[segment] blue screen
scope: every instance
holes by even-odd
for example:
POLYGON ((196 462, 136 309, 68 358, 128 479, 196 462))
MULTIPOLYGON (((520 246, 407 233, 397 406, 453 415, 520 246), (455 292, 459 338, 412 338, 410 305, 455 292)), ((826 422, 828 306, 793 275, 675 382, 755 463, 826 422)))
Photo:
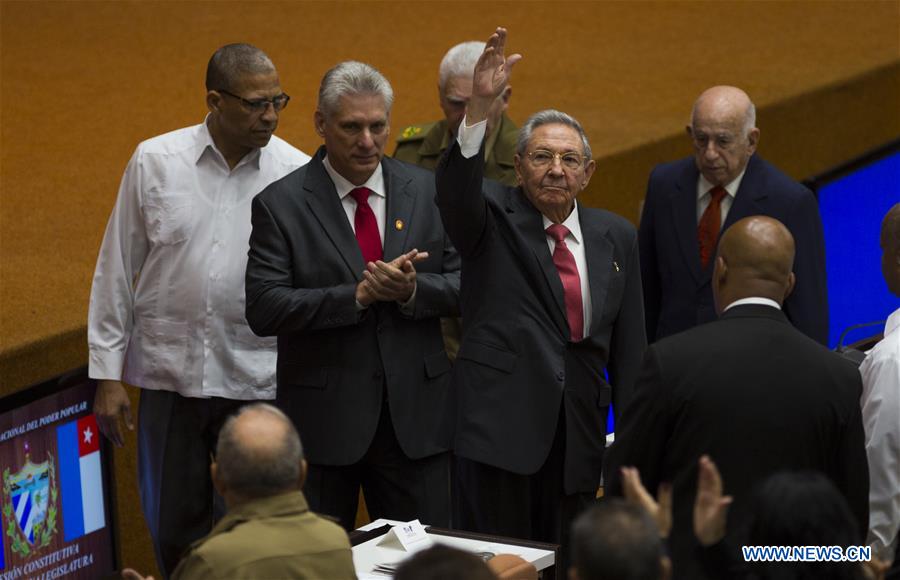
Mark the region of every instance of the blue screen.
MULTIPOLYGON (((881 253, 879 238, 883 217, 892 206, 900 201, 900 152, 896 152, 817 188, 826 246, 826 263, 830 317, 829 347, 836 347, 841 333, 851 325, 884 320, 900 306, 900 298, 890 294, 881 273, 881 253)), ((881 325, 851 331, 844 339, 845 345, 882 332, 885 327, 881 325)))

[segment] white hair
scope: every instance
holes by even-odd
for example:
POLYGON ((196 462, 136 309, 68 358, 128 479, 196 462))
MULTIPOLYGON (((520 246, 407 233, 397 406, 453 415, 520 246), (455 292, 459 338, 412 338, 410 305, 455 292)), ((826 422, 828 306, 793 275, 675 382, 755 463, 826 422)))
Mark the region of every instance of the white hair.
POLYGON ((485 49, 486 43, 481 41, 468 41, 456 45, 447 52, 440 63, 439 72, 439 89, 443 93, 447 83, 450 78, 463 76, 471 78, 473 74, 475 65, 478 59, 485 49))
POLYGON ((337 109, 341 98, 346 95, 379 95, 383 98, 386 111, 390 112, 393 101, 393 90, 388 80, 376 69, 370 65, 356 61, 346 61, 336 65, 326 72, 321 82, 318 97, 318 109, 327 117, 337 109))

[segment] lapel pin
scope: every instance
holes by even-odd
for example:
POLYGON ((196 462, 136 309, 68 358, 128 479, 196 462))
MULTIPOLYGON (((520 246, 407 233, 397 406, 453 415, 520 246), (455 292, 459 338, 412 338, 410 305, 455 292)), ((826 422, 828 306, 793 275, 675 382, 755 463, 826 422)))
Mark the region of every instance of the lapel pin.
POLYGON ((619 272, 620 270, 619 266, 615 260, 613 263, 613 264, 615 268, 616 272, 619 272))
POLYGON ((397 219, 394 225, 396 230, 401 231, 402 231, 404 227, 404 223, 401 219, 397 219))

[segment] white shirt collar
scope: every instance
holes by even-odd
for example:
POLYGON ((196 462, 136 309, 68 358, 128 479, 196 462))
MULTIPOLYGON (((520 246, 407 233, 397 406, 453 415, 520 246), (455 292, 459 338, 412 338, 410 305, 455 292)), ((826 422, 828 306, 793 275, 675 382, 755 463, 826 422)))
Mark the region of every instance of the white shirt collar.
MULTIPOLYGON (((565 226, 573 237, 576 243, 582 243, 582 234, 579 217, 577 200, 573 205, 573 209, 561 225, 565 226)), ((542 214, 543 229, 546 231, 547 227, 555 223, 542 214)))
MULTIPOLYGON (((744 169, 732 182, 725 185, 724 187, 728 195, 733 199, 734 199, 739 188, 746 170, 746 165, 744 169)), ((700 173, 698 182, 697 195, 698 200, 708 193, 715 186, 711 183, 700 173)))
POLYGON ((884 335, 885 337, 897 330, 900 325, 900 309, 897 309, 889 316, 886 322, 885 326, 884 335))
POLYGON ((345 197, 354 189, 358 187, 366 187, 382 198, 386 197, 382 166, 380 162, 375 170, 366 182, 360 186, 356 186, 337 172, 330 163, 326 155, 322 162, 326 171, 331 178, 334 184, 340 199, 345 197))
POLYGON ((781 305, 775 301, 768 298, 760 297, 748 297, 746 298, 738 299, 728 305, 723 311, 723 312, 737 306, 746 305, 764 305, 773 307, 781 310, 781 305))
MULTIPOLYGON (((210 113, 208 113, 204 121, 199 127, 197 138, 198 145, 195 163, 199 163, 202 158, 208 151, 217 156, 227 169, 228 164, 220 150, 216 146, 208 127, 208 123, 210 118, 210 113)), ((240 160, 240 161, 232 170, 240 167, 244 165, 252 163, 256 169, 260 169, 260 161, 263 148, 257 148, 252 150, 240 160)))

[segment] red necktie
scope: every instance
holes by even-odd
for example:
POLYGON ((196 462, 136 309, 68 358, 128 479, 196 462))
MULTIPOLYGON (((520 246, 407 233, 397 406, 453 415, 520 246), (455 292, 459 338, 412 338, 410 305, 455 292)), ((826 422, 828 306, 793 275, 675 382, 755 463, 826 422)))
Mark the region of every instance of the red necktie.
POLYGON ((716 245, 721 226, 721 202, 727 192, 722 186, 717 186, 710 190, 711 199, 707 207, 701 217, 698 226, 698 239, 701 263, 703 268, 706 268, 715 250, 716 245))
POLYGON ((555 247, 552 258, 557 269, 564 289, 564 299, 571 338, 573 342, 582 340, 584 336, 583 327, 583 305, 580 278, 574 256, 565 243, 564 238, 569 232, 568 228, 560 224, 553 224, 547 227, 546 232, 555 242, 555 247))
POLYGON ((365 187, 359 187, 352 190, 350 194, 357 202, 354 220, 355 234, 365 262, 374 262, 383 258, 382 244, 375 215, 368 203, 368 196, 372 191, 365 187))

